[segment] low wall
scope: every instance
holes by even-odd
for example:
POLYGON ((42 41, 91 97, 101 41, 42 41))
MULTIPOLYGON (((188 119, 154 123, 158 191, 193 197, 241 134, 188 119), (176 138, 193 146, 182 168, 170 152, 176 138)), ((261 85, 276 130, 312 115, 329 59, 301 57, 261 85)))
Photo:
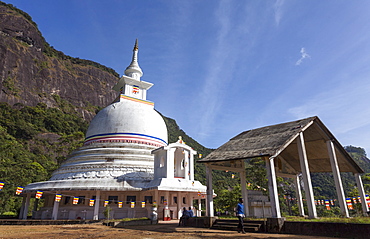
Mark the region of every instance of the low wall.
POLYGON ((317 222, 293 222, 285 221, 280 233, 289 234, 295 234, 317 236, 342 237, 349 238, 370 238, 370 224, 341 223, 337 223, 317 222))
POLYGON ((191 217, 193 218, 188 218, 186 222, 186 226, 191 227, 206 228, 210 228, 218 217, 191 217))

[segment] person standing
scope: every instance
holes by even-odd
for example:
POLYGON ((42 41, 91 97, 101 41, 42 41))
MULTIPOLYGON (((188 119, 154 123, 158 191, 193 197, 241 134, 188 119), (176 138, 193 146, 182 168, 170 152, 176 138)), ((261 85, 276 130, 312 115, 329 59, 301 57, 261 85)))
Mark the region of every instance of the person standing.
POLYGON ((245 218, 244 210, 243 199, 241 198, 239 198, 239 203, 238 203, 236 212, 238 219, 239 223, 238 224, 238 228, 237 226, 238 233, 243 232, 241 233, 245 234, 243 222, 244 216, 245 218))

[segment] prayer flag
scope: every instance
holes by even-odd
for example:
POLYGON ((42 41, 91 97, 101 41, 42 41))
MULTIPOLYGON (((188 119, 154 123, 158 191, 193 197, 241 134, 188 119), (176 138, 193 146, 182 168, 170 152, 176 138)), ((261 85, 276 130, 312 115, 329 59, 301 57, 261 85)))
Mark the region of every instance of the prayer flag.
POLYGON ((132 93, 136 94, 139 93, 139 87, 135 85, 133 85, 133 88, 132 93))
POLYGON ((358 202, 361 203, 362 203, 361 198, 362 197, 358 196, 358 202))
POLYGON ((109 204, 109 200, 105 200, 104 203, 104 207, 105 207, 109 204))
POLYGON ((353 206, 352 203, 351 198, 346 198, 346 200, 347 206, 349 210, 353 210, 353 206))
POLYGON ((118 207, 121 208, 122 208, 123 203, 121 202, 123 201, 119 201, 118 203, 118 207))
POLYGON ((62 197, 62 195, 60 194, 56 194, 55 199, 56 202, 60 202, 62 197))
POLYGON ((314 204, 317 205, 317 200, 314 200, 314 204))
POLYGON ((135 206, 135 202, 131 202, 130 204, 131 208, 134 208, 135 206))
POLYGON ((352 199, 354 204, 358 204, 357 203, 356 197, 353 197, 352 199))
POLYGON ((202 158, 202 154, 199 154, 199 158, 202 158))
POLYGON ((78 197, 74 197, 73 199, 73 203, 74 205, 78 204, 79 198, 78 197))
POLYGON ((233 173, 232 175, 232 179, 234 179, 235 175, 233 173))
POLYGON ((142 208, 145 208, 145 201, 142 201, 141 205, 142 203, 142 208))
POLYGON ((4 185, 4 183, 2 182, 0 182, 0 189, 1 191, 4 185))
POLYGON ((24 188, 22 187, 17 187, 16 192, 15 191, 16 195, 20 195, 22 192, 24 188))
POLYGON ((90 199, 89 202, 89 206, 94 206, 95 202, 95 200, 94 199, 90 199))
POLYGON ((325 205, 327 210, 330 210, 330 207, 329 200, 325 200, 325 205))
POLYGON ((43 192, 41 191, 37 191, 35 198, 38 199, 40 199, 42 196, 43 192))
POLYGON ((366 202, 368 207, 370 207, 370 200, 369 195, 366 195, 366 202))
POLYGON ((334 206, 334 201, 331 199, 330 201, 332 206, 334 206))

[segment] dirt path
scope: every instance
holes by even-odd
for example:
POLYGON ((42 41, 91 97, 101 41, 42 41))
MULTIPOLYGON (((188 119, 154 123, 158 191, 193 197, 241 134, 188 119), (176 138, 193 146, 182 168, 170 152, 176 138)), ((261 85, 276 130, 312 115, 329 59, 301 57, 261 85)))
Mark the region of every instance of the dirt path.
POLYGON ((133 239, 157 239, 161 238, 168 239, 186 239, 209 238, 251 238, 256 239, 263 238, 267 238, 271 239, 276 238, 280 239, 287 238, 313 239, 314 238, 322 239, 330 237, 325 237, 279 234, 255 233, 239 234, 235 231, 228 231, 214 230, 202 228, 177 227, 177 221, 173 221, 169 222, 161 222, 156 225, 138 226, 134 226, 122 228, 115 228, 104 226, 100 223, 94 224, 64 225, 48 225, 12 226, 0 225, 0 238, 26 238, 33 239, 48 238, 63 239, 86 238, 112 239, 116 238, 133 239))

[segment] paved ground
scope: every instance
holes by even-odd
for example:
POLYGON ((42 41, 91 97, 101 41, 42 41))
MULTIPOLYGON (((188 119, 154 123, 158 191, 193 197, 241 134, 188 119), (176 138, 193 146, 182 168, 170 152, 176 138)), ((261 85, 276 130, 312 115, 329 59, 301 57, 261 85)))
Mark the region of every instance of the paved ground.
POLYGON ((178 221, 176 220, 166 222, 161 221, 158 225, 135 226, 120 228, 115 228, 104 226, 100 223, 92 224, 64 225, 40 225, 20 226, 16 225, 12 226, 0 225, 0 238, 27 238, 31 239, 52 238, 58 239, 91 238, 112 239, 117 238, 134 239, 138 238, 149 239, 157 239, 161 238, 168 239, 180 239, 215 238, 254 238, 252 239, 267 238, 272 239, 276 238, 280 239, 289 238, 311 239, 315 238, 320 239, 328 238, 330 237, 325 237, 279 234, 255 233, 240 234, 235 231, 224 231, 201 228, 177 227, 178 221))

